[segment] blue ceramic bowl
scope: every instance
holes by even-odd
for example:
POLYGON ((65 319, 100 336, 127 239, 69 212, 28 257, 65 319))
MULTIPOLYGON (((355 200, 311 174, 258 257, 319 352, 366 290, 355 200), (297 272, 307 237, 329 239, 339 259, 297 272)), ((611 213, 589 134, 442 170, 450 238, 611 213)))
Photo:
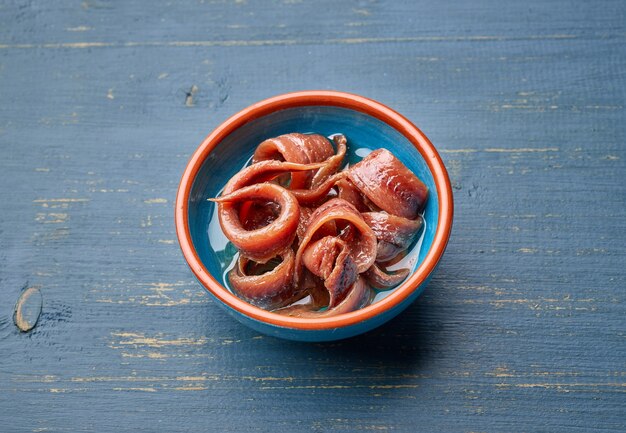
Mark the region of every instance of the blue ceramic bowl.
POLYGON ((378 102, 352 94, 327 91, 308 91, 287 94, 268 99, 248 107, 224 122, 207 137, 193 155, 182 177, 177 197, 175 218, 178 239, 185 259, 199 281, 228 313, 244 324, 262 333, 287 339, 307 341, 330 341, 357 335, 379 326, 398 314, 420 295, 431 277, 445 249, 451 230, 453 214, 453 201, 449 178, 440 157, 433 146, 422 132, 404 117, 378 102), (311 319, 290 317, 272 313, 249 304, 231 293, 225 286, 227 268, 235 252, 222 233, 216 218, 215 204, 206 200, 217 196, 227 181, 246 165, 258 144, 266 139, 290 132, 315 133, 327 136, 340 132, 348 138, 349 162, 353 163, 361 159, 369 149, 387 148, 395 155, 429 187, 430 195, 424 212, 425 228, 421 241, 421 247, 412 266, 412 274, 387 296, 360 310, 334 317, 311 319))

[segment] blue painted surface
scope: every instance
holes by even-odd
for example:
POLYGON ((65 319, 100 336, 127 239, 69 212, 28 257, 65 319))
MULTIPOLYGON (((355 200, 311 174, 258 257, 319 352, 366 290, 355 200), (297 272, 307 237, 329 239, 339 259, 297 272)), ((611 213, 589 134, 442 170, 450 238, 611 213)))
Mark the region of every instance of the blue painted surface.
POLYGON ((625 6, 623 0, 499 2, 362 1, 242 2, 184 0, 175 2, 41 1, 11 0, 0 3, 0 372, 0 432, 183 432, 196 431, 321 432, 377 431, 480 432, 624 432, 625 392, 626 183, 625 6), (455 193, 455 224, 445 256, 423 295, 389 323, 363 335, 334 343, 298 343, 264 336, 232 320, 196 282, 180 254, 173 223, 173 200, 186 161, 209 130, 252 102, 283 92, 317 88, 342 90, 373 97, 409 117, 435 142, 449 170, 455 193), (25 285, 40 287, 44 305, 35 329, 22 334, 13 323, 13 307, 25 285))

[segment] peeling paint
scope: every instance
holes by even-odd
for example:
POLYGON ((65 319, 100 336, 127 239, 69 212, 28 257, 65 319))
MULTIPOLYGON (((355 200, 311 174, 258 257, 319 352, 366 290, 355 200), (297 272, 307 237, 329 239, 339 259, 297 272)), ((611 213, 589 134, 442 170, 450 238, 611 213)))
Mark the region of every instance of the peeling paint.
POLYGON ((207 343, 207 339, 203 337, 201 338, 177 338, 171 339, 161 338, 160 334, 155 337, 148 337, 141 333, 125 332, 115 332, 110 335, 121 338, 110 346, 116 348, 129 345, 136 346, 147 346, 153 348, 162 348, 168 346, 186 346, 203 345, 207 343))

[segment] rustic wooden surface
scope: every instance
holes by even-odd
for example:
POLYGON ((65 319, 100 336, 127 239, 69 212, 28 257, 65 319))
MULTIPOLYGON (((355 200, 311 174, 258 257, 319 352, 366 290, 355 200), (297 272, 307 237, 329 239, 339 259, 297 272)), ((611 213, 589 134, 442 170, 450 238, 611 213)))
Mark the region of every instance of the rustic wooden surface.
POLYGON ((626 4, 622 1, 459 2, 445 7, 429 1, 175 1, 48 1, 11 0, 0 3, 0 432, 393 431, 463 432, 618 431, 626 430, 626 277, 626 110, 626 4), (258 335, 225 315, 194 280, 178 249, 173 222, 173 199, 186 161, 206 134, 228 116, 251 103, 282 92, 313 88, 335 89, 359 93, 387 103, 417 123, 441 151, 455 186, 456 214, 453 236, 438 272, 424 295, 395 321, 367 335, 331 344, 292 343, 258 335), (24 334, 14 325, 13 308, 23 287, 39 287, 44 305, 36 328, 24 334))

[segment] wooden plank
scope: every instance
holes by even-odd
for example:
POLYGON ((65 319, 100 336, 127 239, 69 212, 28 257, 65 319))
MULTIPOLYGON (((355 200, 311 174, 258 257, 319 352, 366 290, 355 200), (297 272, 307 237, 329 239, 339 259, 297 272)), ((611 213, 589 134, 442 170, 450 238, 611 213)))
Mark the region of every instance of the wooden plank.
POLYGON ((271 2, 269 6, 251 2, 8 2, 0 8, 0 278, 0 431, 302 431, 423 430, 432 431, 624 431, 625 378, 624 313, 626 214, 624 101, 626 58, 623 2, 474 2, 445 7, 423 2, 271 2), (454 233, 440 269, 423 297, 391 323, 367 335, 331 344, 301 344, 260 336, 228 318, 193 279, 178 249, 173 224, 173 202, 179 178, 189 156, 207 133, 229 115, 255 101, 282 92, 310 88, 331 88, 359 93, 389 104, 417 123, 441 151, 454 183, 456 206, 454 233), (36 328, 23 334, 13 324, 14 303, 26 285, 40 288, 44 307, 36 328))

